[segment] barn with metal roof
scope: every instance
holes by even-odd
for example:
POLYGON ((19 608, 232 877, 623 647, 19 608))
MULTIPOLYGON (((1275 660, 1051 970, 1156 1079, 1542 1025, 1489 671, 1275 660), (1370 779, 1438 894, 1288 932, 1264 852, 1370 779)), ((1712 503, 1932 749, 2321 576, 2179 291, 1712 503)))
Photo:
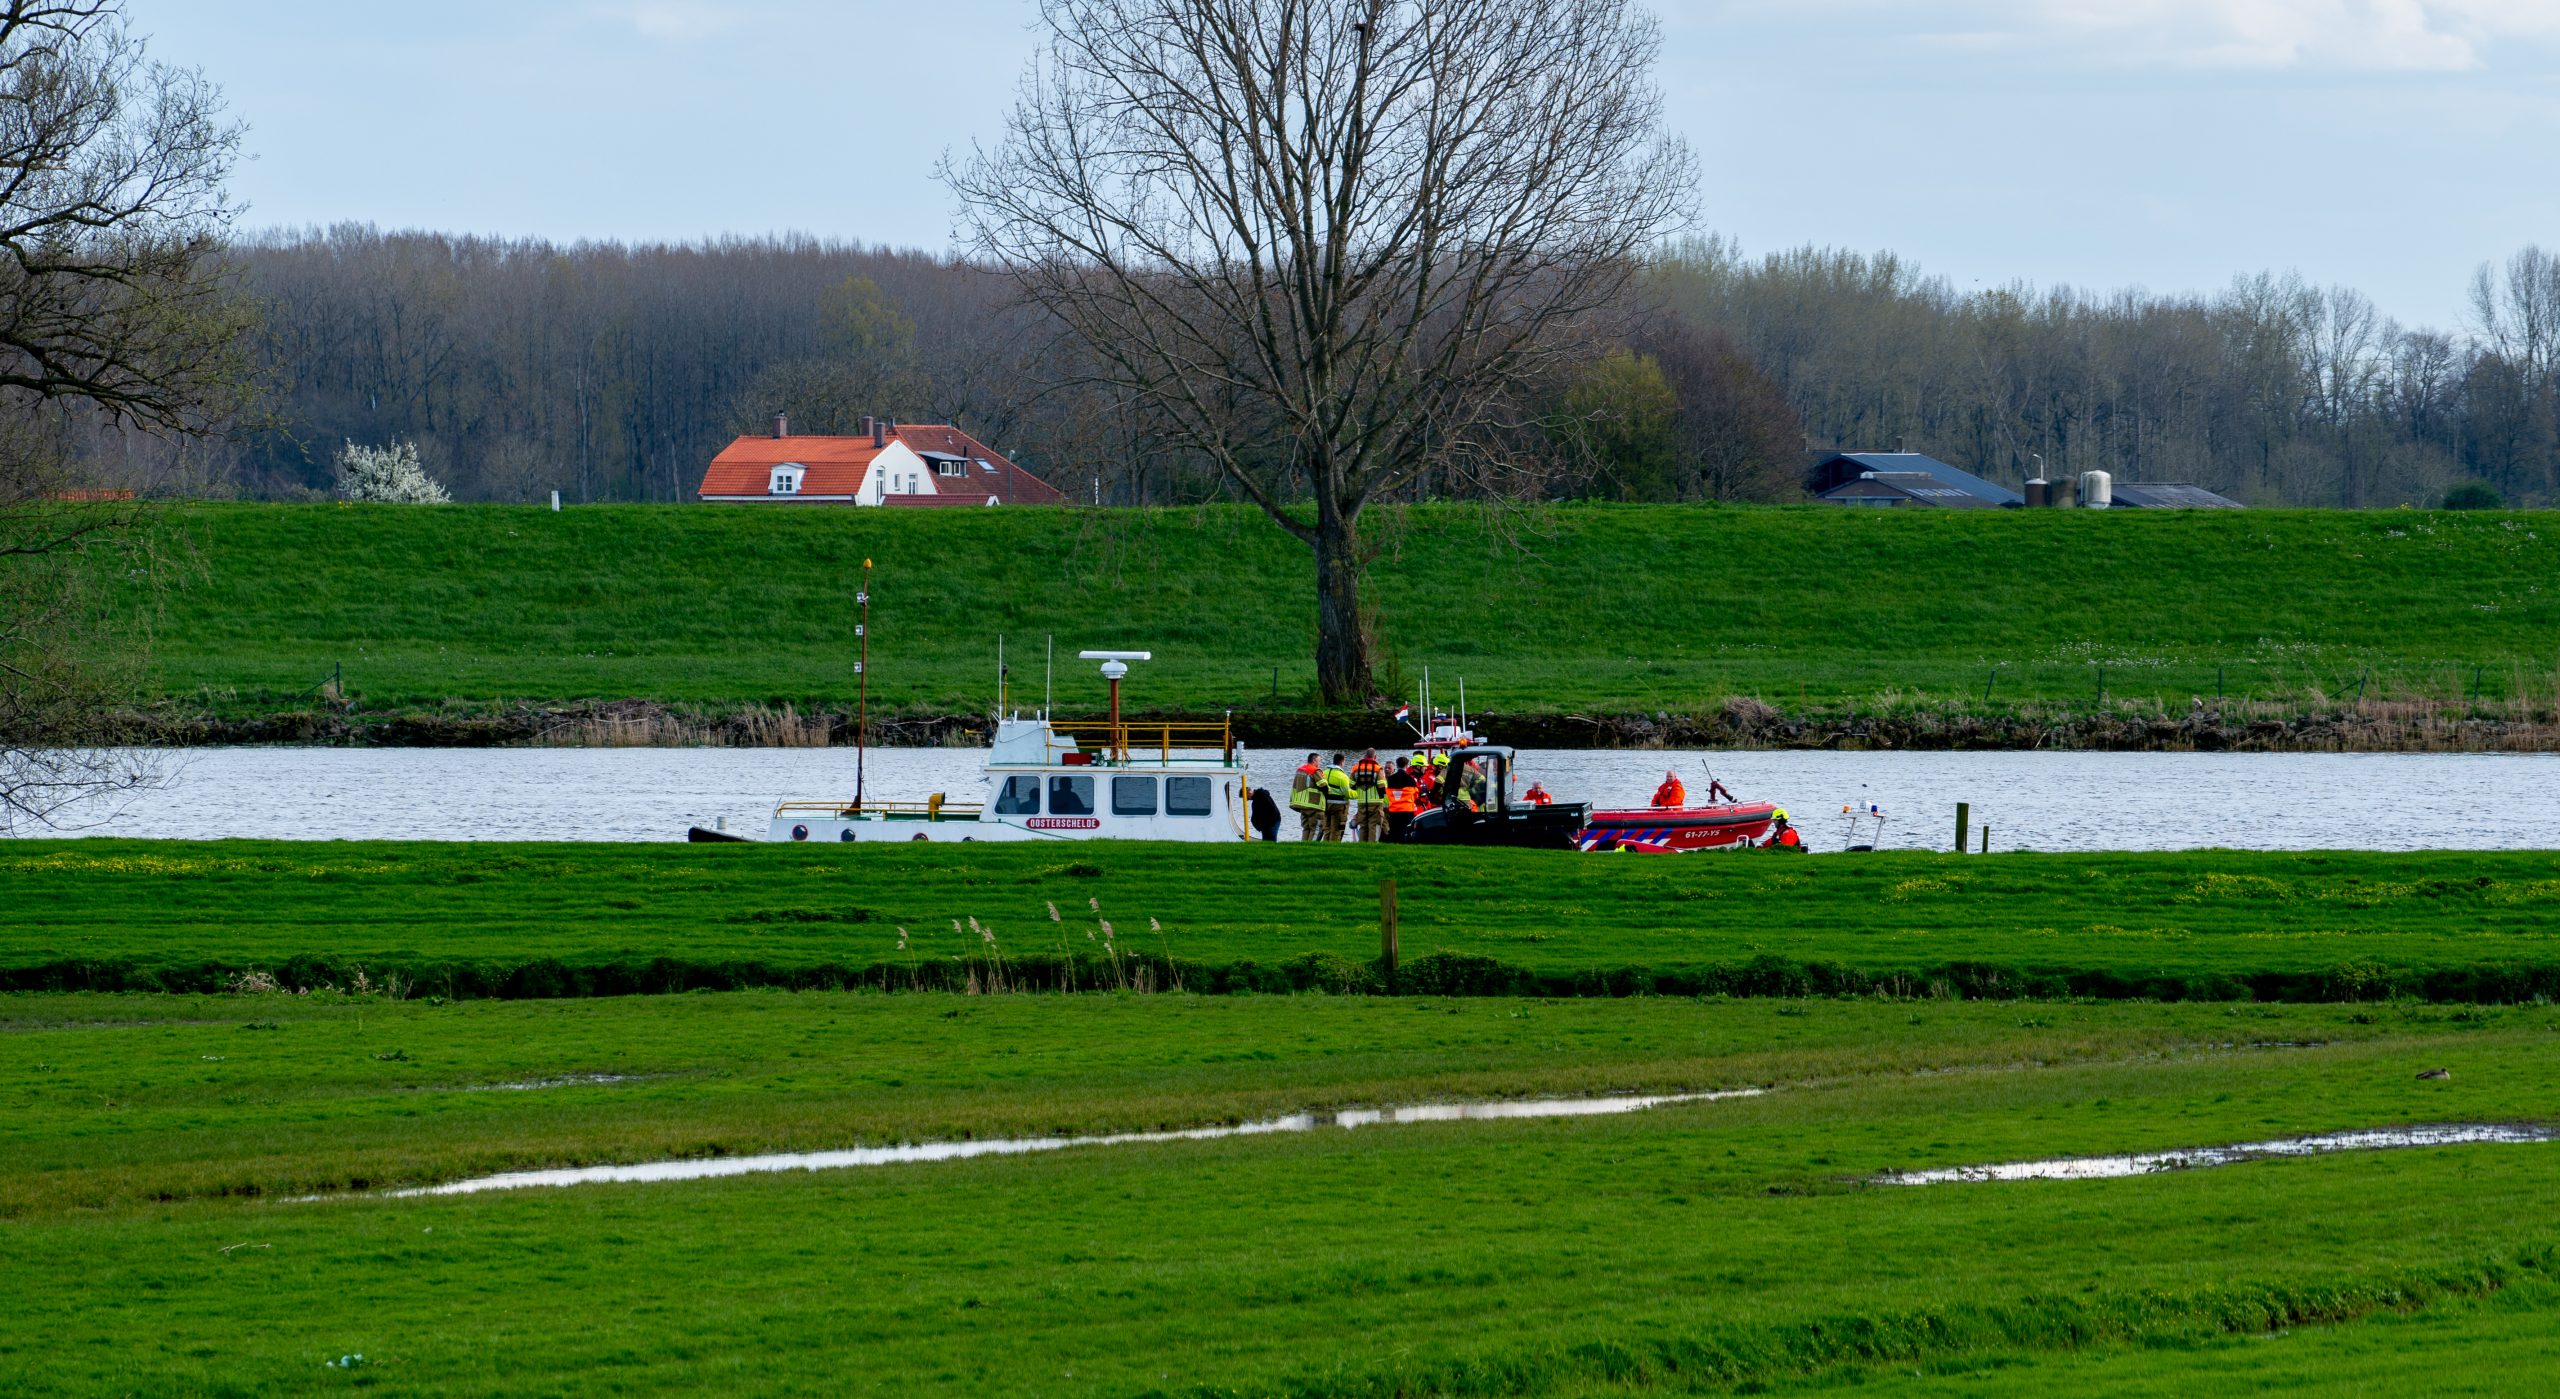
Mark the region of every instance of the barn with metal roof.
POLYGON ((1807 484, 1821 498, 1839 503, 1876 504, 1892 498, 1895 503, 1964 508, 1976 506, 2013 507, 2025 503, 2020 494, 1921 453, 1905 452, 1836 453, 1815 465, 1807 484), (1840 493, 1842 488, 1869 477, 1896 484, 1903 496, 1867 491, 1840 493), (1925 477, 1929 486, 1902 485, 1903 477, 1925 477))
POLYGON ((2145 483, 2115 483, 2111 489, 2112 509, 2242 509, 2242 503, 2189 483, 2145 483))

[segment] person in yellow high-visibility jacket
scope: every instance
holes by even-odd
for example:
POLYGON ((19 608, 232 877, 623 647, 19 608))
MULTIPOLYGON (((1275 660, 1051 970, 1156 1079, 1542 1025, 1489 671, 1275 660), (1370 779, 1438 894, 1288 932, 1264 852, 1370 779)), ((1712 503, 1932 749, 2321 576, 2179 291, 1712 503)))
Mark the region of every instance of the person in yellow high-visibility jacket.
POLYGON ((1318 754, 1310 752, 1293 776, 1289 805, 1298 814, 1301 824, 1301 841, 1312 842, 1322 840, 1325 815, 1325 800, 1323 770, 1318 763, 1318 754))
POLYGON ((1331 763, 1323 770, 1322 779, 1324 798, 1323 825, 1323 839, 1332 843, 1344 840, 1355 801, 1352 780, 1343 765, 1343 755, 1335 754, 1331 763))

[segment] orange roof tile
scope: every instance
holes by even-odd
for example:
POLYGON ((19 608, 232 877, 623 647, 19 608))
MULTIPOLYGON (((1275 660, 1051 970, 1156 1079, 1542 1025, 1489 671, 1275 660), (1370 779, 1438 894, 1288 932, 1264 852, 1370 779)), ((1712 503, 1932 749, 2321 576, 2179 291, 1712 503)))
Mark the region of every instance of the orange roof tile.
POLYGON ((773 467, 794 462, 806 466, 800 496, 850 496, 858 493, 869 466, 879 451, 867 437, 798 435, 776 438, 769 435, 740 436, 713 458, 697 494, 704 496, 767 496, 773 467))

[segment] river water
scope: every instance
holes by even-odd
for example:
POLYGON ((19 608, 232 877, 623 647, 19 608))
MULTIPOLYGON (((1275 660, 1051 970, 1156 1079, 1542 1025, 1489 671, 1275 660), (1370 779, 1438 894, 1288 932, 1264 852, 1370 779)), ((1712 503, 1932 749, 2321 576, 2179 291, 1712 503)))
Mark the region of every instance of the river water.
MULTIPOLYGON (((1640 806, 1671 767, 1702 797, 1710 769, 1745 800, 1771 800, 1789 808, 1817 850, 1871 842, 1886 848, 1943 847, 1951 841, 1954 803, 1971 803, 1975 836, 1988 824, 1994 849, 2507 849, 2560 847, 2560 755, 1951 753, 1527 751, 1519 756, 1520 781, 1540 780, 1561 799, 1640 806), (1853 840, 1840 812, 1877 807, 1884 821, 1861 823, 1853 840)), ((66 833, 157 838, 680 840, 692 824, 761 836, 777 799, 843 799, 855 789, 851 750, 564 748, 448 749, 241 747, 166 751, 158 789, 69 812, 66 833)), ((955 802, 979 800, 983 749, 895 749, 868 753, 865 790, 875 799, 916 798, 942 790, 955 802)), ((1250 755, 1256 782, 1283 787, 1300 752, 1250 755)))

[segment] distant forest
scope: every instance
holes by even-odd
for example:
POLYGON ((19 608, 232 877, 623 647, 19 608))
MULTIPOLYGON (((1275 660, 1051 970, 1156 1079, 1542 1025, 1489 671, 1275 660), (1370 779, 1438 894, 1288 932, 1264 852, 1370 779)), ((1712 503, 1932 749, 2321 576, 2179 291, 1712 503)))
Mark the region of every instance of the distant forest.
MULTIPOLYGON (((1516 412, 1525 471, 1504 479, 1554 498, 1798 499, 1809 451, 1910 448, 2008 483, 2102 468, 2125 480, 2191 481, 2256 504, 2362 506, 2432 503, 2459 482, 2485 481, 2512 503, 2560 504, 2560 258, 2530 248, 2474 277, 2471 322, 2457 331, 2402 328, 2356 291, 2259 274, 2210 296, 2101 295, 2022 286, 1967 295, 1895 257, 1808 248, 1753 259, 1714 239, 1684 243, 1654 264, 1610 351, 1516 412)), ((726 440, 786 412, 799 431, 849 432, 862 414, 957 423, 1083 501, 1168 503, 1224 498, 1222 482, 1153 442, 1143 415, 1077 383, 1075 357, 990 274, 946 257, 793 238, 673 246, 557 245, 344 228, 254 240, 234 250, 239 286, 259 305, 263 407, 210 453, 189 449, 180 489, 276 498, 328 491, 340 444, 414 440, 428 468, 462 500, 681 501, 726 440)))

